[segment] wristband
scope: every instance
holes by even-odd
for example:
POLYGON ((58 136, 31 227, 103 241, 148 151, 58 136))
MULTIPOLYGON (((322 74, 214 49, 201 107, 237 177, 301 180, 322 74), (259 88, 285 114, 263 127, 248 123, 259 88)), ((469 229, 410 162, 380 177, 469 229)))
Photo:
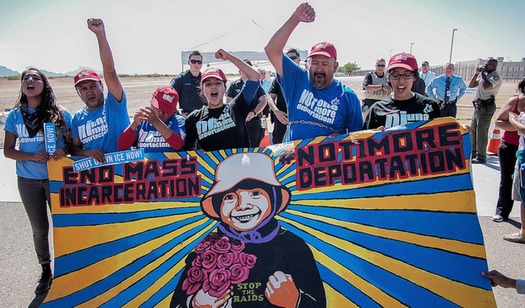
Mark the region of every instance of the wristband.
POLYGON ((257 116, 257 114, 254 110, 250 111, 254 113, 254 116, 257 116))

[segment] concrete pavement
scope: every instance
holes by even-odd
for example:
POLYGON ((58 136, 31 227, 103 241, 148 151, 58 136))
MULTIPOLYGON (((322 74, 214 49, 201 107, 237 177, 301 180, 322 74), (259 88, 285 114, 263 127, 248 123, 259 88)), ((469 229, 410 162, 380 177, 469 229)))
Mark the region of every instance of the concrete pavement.
MULTIPOLYGON (((29 223, 18 194, 15 172, 15 162, 0 155, 0 169, 2 173, 0 180, 0 212, 4 218, 0 228, 0 241, 2 249, 0 256, 0 307, 37 307, 42 301, 45 296, 35 297, 33 292, 35 283, 39 276, 40 270, 34 251, 29 223)), ((484 236, 489 268, 498 270, 509 276, 525 278, 525 245, 506 242, 501 238, 504 234, 516 232, 520 228, 519 209, 520 204, 516 203, 509 220, 501 223, 495 223, 490 220, 493 215, 498 194, 499 176, 499 166, 497 157, 489 157, 486 165, 473 165, 472 174, 479 218, 484 236)), ((494 291, 498 307, 525 307, 525 295, 518 295, 515 290, 496 287, 494 291)))

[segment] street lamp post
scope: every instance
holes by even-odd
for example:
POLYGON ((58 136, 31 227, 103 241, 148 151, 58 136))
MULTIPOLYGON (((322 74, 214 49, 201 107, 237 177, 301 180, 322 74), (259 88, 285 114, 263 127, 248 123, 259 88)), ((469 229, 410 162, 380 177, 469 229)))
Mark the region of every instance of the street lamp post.
POLYGON ((454 42, 454 35, 455 31, 459 30, 457 29, 453 29, 452 33, 451 44, 450 50, 449 63, 453 62, 452 61, 453 44, 454 42))
POLYGON ((412 46, 416 43, 412 42, 410 45, 410 54, 412 54, 412 46))

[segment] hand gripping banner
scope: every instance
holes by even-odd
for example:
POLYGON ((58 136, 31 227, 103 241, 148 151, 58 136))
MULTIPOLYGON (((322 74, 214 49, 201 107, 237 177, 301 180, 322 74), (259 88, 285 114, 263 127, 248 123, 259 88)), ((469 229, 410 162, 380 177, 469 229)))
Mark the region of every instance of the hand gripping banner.
POLYGON ((145 153, 145 157, 137 161, 73 171, 74 157, 49 163, 54 230, 55 280, 42 307, 201 307, 381 307, 425 306, 442 307, 496 307, 490 282, 480 275, 487 267, 483 238, 476 211, 469 156, 471 151, 469 134, 459 123, 449 117, 383 131, 363 131, 331 138, 322 137, 262 148, 225 150, 210 152, 145 153))

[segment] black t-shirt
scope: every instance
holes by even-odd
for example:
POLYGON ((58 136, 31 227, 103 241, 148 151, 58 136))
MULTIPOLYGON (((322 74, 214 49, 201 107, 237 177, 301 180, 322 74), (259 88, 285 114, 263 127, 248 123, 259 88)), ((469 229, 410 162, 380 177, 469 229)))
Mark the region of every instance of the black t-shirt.
POLYGON ((189 70, 183 73, 172 79, 171 86, 178 92, 179 96, 179 108, 186 112, 190 112, 197 109, 200 109, 205 103, 200 96, 201 89, 200 88, 201 72, 197 77, 193 76, 189 70))
POLYGON ((426 90, 425 84, 423 80, 420 78, 418 78, 417 81, 414 82, 412 87, 411 90, 413 92, 418 93, 424 96, 426 96, 425 90, 426 90))
POLYGON ((373 129, 382 126, 389 128, 414 122, 431 120, 440 117, 440 112, 439 105, 433 100, 419 94, 415 93, 413 97, 407 100, 394 100, 391 96, 372 105, 365 121, 364 125, 364 129, 373 129))
POLYGON ((272 83, 270 87, 269 92, 271 94, 275 94, 276 96, 275 104, 276 106, 280 111, 287 112, 287 108, 286 101, 284 96, 280 85, 278 82, 277 78, 275 78, 272 83))
MULTIPOLYGON (((232 82, 227 91, 226 95, 229 97, 233 98, 237 96, 241 91, 244 85, 244 81, 240 78, 232 82)), ((265 96, 266 94, 260 85, 257 90, 256 94, 252 102, 252 111, 256 107, 258 103, 258 99, 262 96, 265 96)))
POLYGON ((189 114, 185 121, 186 135, 186 150, 192 150, 197 140, 202 150, 209 151, 234 148, 249 148, 250 146, 248 135, 245 124, 246 117, 253 108, 253 106, 246 103, 243 94, 236 96, 228 103, 219 108, 211 109, 206 106, 189 114))

